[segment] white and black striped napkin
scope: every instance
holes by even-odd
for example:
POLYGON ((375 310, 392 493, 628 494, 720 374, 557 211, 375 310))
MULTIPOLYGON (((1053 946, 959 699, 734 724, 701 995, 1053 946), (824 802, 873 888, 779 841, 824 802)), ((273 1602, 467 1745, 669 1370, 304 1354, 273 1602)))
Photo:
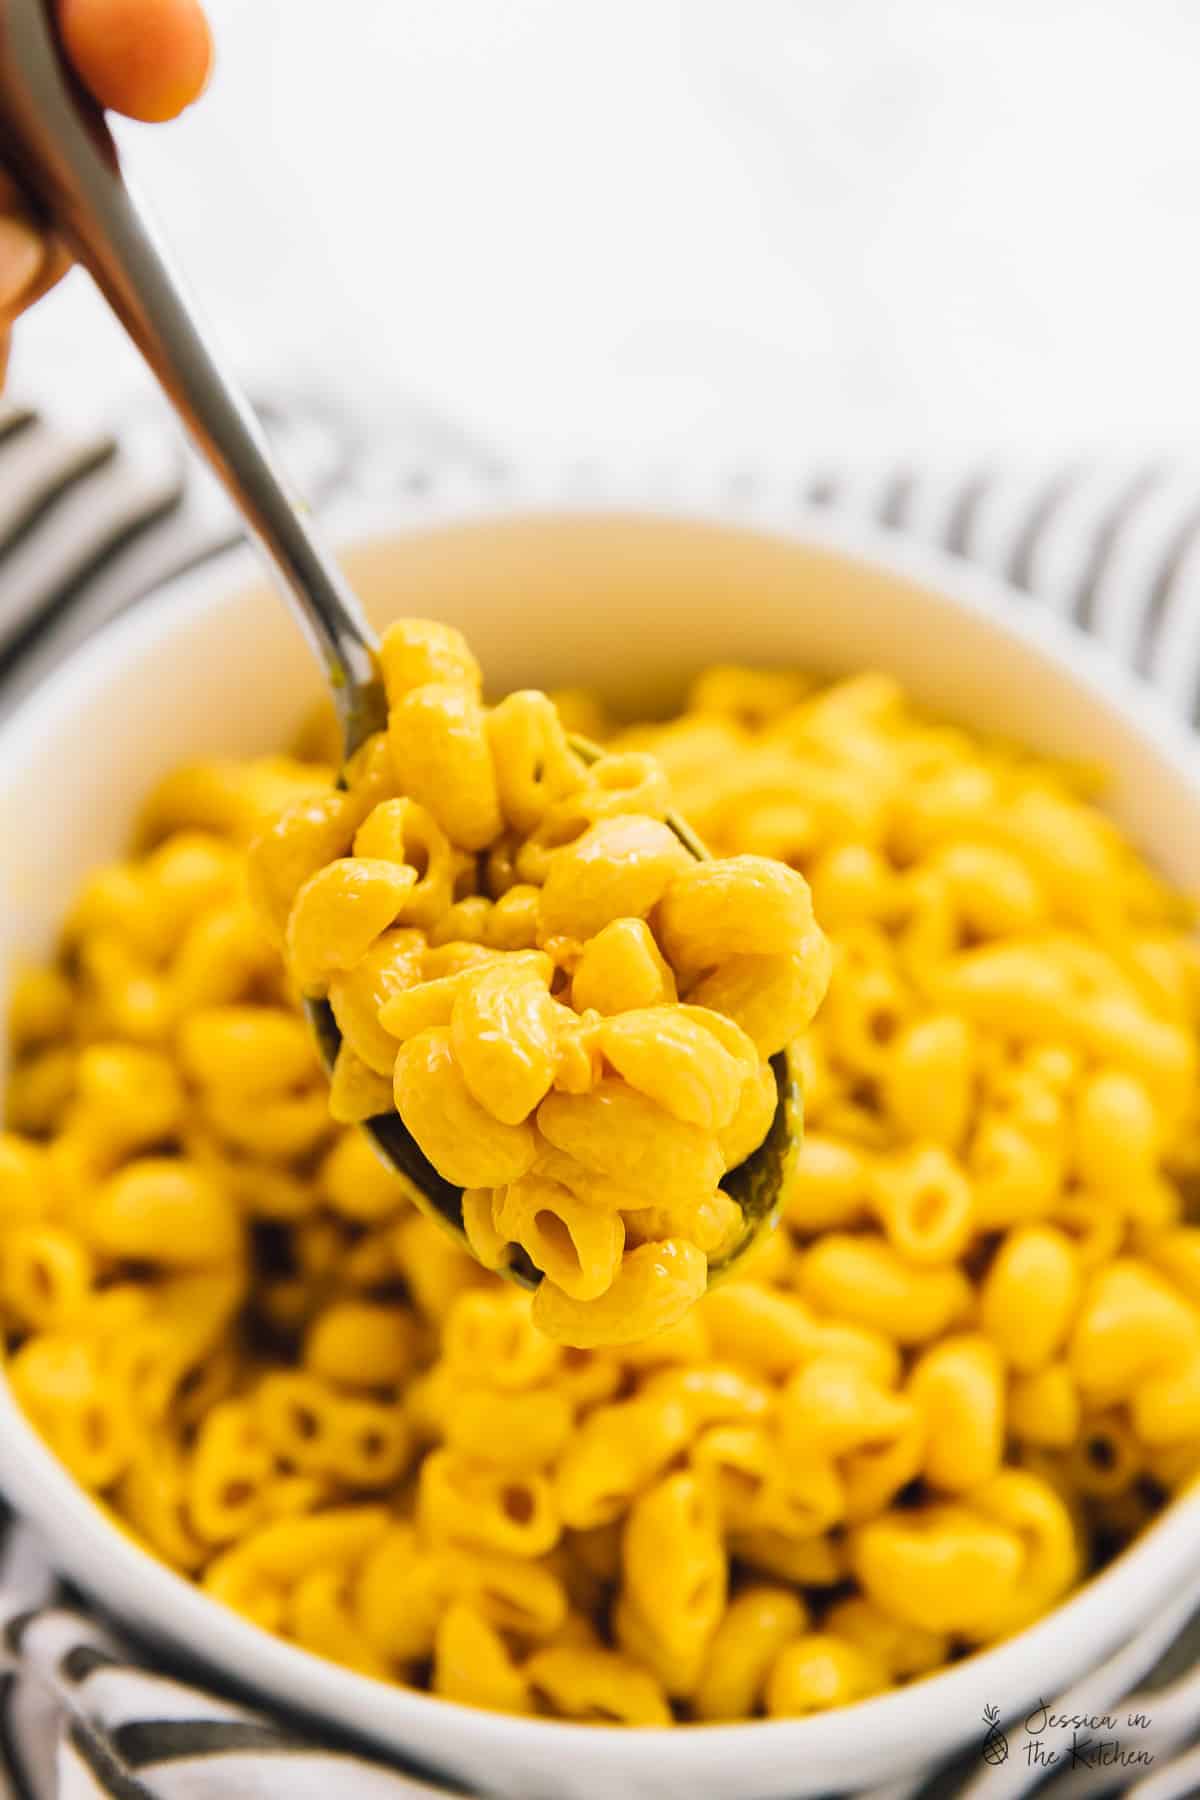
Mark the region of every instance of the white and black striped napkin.
MULTIPOLYGON (((10 1518, 0 1528, 0 1800, 442 1800, 462 1787, 313 1736, 310 1728, 177 1679, 95 1617, 55 1579, 28 1527, 10 1518)), ((938 469, 929 458, 871 468, 860 462, 802 464, 790 488, 797 505, 857 515, 979 562, 1103 643, 1156 687, 1165 708, 1200 726, 1200 466, 1084 457, 1048 464, 989 462, 938 469)), ((63 429, 18 406, 0 410, 0 715, 12 708, 64 655, 163 580, 230 545, 239 534, 229 508, 157 419, 116 436, 63 429)), ((1121 1792, 1138 1800, 1196 1800, 1200 1789, 1200 1712, 1200 1592, 1188 1595, 1059 1703, 1063 1712, 1124 1704, 1156 1719, 1155 1761, 1132 1782, 1104 1768, 1062 1774, 1040 1791, 1058 1800, 1121 1792)), ((417 415, 399 423, 391 443, 364 448, 322 405, 266 401, 260 409, 298 486, 317 506, 347 493, 419 494, 452 472, 484 483, 505 478, 504 464, 437 421, 417 415)), ((878 1791, 870 1800, 1015 1800, 1039 1784, 1037 1768, 982 1768, 977 1753, 954 1768, 878 1791)), ((743 470, 723 484, 723 497, 753 503, 759 480, 743 470)))

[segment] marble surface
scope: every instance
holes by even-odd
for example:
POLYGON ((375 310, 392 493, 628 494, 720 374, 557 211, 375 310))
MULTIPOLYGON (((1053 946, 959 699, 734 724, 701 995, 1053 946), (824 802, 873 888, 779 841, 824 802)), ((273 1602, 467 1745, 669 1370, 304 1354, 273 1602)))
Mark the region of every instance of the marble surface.
MULTIPOLYGON (((1200 8, 1173 0, 703 0, 211 0, 220 64, 207 100, 173 128, 123 130, 127 164, 163 222, 205 310, 244 369, 337 393, 369 425, 413 397, 516 453, 790 458, 820 448, 972 447, 1180 446, 1195 435, 1200 137, 1194 94, 1200 55, 1200 8)), ((19 397, 112 417, 147 385, 83 278, 76 275, 21 328, 11 383, 19 397)))

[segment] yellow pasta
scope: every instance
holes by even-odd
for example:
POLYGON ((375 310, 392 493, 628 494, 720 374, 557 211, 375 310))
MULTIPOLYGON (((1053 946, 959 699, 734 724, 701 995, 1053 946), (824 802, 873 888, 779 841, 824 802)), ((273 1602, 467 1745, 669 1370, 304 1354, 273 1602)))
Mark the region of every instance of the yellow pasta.
POLYGON ((685 1692, 693 1686, 726 1604, 727 1562, 718 1512, 703 1484, 690 1472, 669 1476, 641 1496, 631 1507, 622 1540, 622 1602, 627 1622, 624 1638, 634 1637, 668 1692, 685 1692))
POLYGON ((1001 1464, 1005 1437, 1003 1365, 993 1344, 985 1336, 949 1336, 920 1356, 910 1377, 909 1392, 924 1417, 926 1433, 925 1475, 933 1488, 956 1493, 968 1492, 993 1475, 1001 1464))
POLYGON ((564 1184, 534 1173, 509 1184, 493 1207, 493 1223, 503 1242, 519 1244, 554 1287, 573 1300, 585 1303, 611 1291, 623 1256, 626 1228, 620 1214, 581 1200, 564 1184))
POLYGON ((778 671, 711 670, 677 719, 617 731, 591 709, 604 756, 585 766, 546 696, 525 692, 485 709, 477 665, 452 627, 402 620, 384 635, 381 666, 398 726, 354 757, 338 790, 328 763, 279 756, 191 765, 146 802, 136 855, 87 881, 65 925, 61 957, 13 983, 7 1130, 0 1134, 0 1319, 13 1395, 64 1466, 154 1554, 265 1629, 372 1678, 419 1684, 456 1703, 623 1728, 809 1714, 912 1681, 1033 1621, 1200 1473, 1200 1219, 1195 1215, 1200 967, 1187 916, 1060 769, 921 717, 884 677, 821 685, 778 671), (807 1123, 774 1230, 711 1291, 706 1278, 741 1218, 721 1179, 763 1140, 778 1098, 769 1056, 792 1041, 807 1123), (346 1120, 395 1103, 400 1085, 410 1127, 462 1182, 470 1253, 414 1208, 411 1188, 346 1120), (331 1100, 283 960, 290 935, 302 984, 327 992, 344 1040, 331 1100), (721 860, 695 865, 663 822, 673 805, 721 860), (549 1276, 534 1297, 495 1274, 522 1248, 549 1276))
POLYGON ((759 1705, 766 1679, 780 1652, 790 1642, 801 1637, 807 1626, 807 1612, 801 1597, 786 1588, 750 1586, 730 1602, 710 1644, 707 1663, 692 1701, 697 1718, 707 1721, 734 1720, 753 1715, 759 1705))
POLYGON ((578 1012, 595 1011, 605 1015, 617 1014, 677 999, 677 986, 674 975, 643 918, 617 918, 604 926, 582 948, 572 976, 572 1002, 578 1012))
POLYGON ((878 1692, 886 1683, 885 1669, 871 1654, 844 1639, 829 1634, 815 1633, 799 1636, 778 1654, 767 1678, 765 1702, 769 1717, 795 1716, 852 1703, 878 1692))
POLYGON ((1028 1372, 1048 1364, 1067 1338, 1079 1301, 1081 1288, 1079 1260, 1069 1237, 1051 1225, 1028 1225, 1008 1233, 999 1248, 981 1288, 981 1323, 1004 1357, 1017 1371, 1028 1372), (1036 1296, 1037 1304, 1031 1307, 1030 1296, 1036 1296))
POLYGON ((464 1601, 453 1601, 439 1621, 435 1633, 431 1691, 466 1704, 518 1714, 532 1710, 528 1684, 500 1633, 464 1601))
MULTIPOLYGON (((344 1038, 333 1072, 331 1110, 337 1123, 361 1122, 393 1107, 439 1175, 475 1196, 463 1206, 485 1266, 502 1270, 518 1249, 547 1279, 538 1325, 578 1347, 619 1341, 623 1308, 627 1341, 671 1319, 702 1291, 703 1258, 727 1256, 741 1237, 732 1201, 713 1201, 720 1180, 764 1141, 779 1101, 766 1060, 807 1026, 828 982, 829 953, 802 873, 754 853, 697 862, 669 823, 670 780, 651 754, 633 745, 586 758, 572 748, 550 699, 533 691, 515 693, 490 710, 480 701, 478 669, 462 641, 434 622, 400 620, 380 652, 390 711, 386 730, 358 751, 339 797, 321 804, 305 793, 253 848, 251 888, 302 995, 328 998, 344 1038), (548 1149, 566 1152, 586 1171, 567 1202, 532 1205, 521 1183, 548 1149), (671 1306, 645 1298, 645 1255, 626 1273, 623 1261, 653 1242, 682 1246, 683 1272, 670 1279, 671 1306), (621 1214, 673 1207, 672 1218, 623 1232, 588 1220, 604 1183, 624 1189, 621 1214), (479 953, 435 966, 434 955, 457 948, 479 953), (490 1213, 477 1191, 494 1190, 490 1213)), ((119 872, 91 897, 84 918, 143 920, 139 884, 119 872)), ((217 1104, 223 1129, 250 1145, 249 1115, 233 1081, 217 1104)), ((185 1028, 211 1081, 216 1036, 190 1020, 185 1028)), ((303 1131, 295 1106, 273 1122, 303 1131)), ((243 1030, 264 1028, 248 1008, 243 1030)))
POLYGON ((583 1722, 637 1726, 663 1726, 672 1723, 671 1710, 660 1685, 652 1674, 630 1658, 600 1649, 565 1647, 540 1651, 531 1657, 526 1669, 533 1691, 549 1714, 583 1722))

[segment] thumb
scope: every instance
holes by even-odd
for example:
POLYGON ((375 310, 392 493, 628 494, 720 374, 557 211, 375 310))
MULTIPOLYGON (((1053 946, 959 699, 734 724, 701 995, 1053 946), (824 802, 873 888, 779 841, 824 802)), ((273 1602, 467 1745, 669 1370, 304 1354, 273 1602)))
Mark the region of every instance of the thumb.
POLYGON ((207 20, 199 0, 58 0, 60 29, 66 51, 87 88, 101 105, 136 119, 157 122, 175 117, 200 96, 207 82, 212 59, 212 40, 207 20))

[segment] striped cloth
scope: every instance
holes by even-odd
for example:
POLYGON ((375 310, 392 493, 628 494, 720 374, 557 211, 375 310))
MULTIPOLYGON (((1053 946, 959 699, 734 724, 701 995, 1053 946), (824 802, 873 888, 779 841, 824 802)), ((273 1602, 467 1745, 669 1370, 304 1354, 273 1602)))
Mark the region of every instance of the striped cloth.
MULTIPOLYGON (((27 1525, 0 1522, 0 1800, 431 1800, 462 1788, 311 1736, 311 1730, 176 1679, 115 1635, 57 1582, 27 1525)), ((810 462, 787 489, 797 505, 866 518, 979 562, 1097 638, 1155 685, 1166 708, 1200 725, 1200 469, 1084 459, 1041 467, 992 463, 938 470, 928 461, 874 467, 810 462)), ((0 715, 11 709, 69 651, 160 582, 237 541, 238 531, 227 504, 154 418, 120 436, 65 430, 15 406, 0 410, 0 715)), ((1181 1592, 1172 1608, 1053 1706, 1059 1712, 1141 1711, 1151 1718, 1154 1761, 1126 1781, 1110 1767, 1063 1773, 1040 1791, 1060 1800, 1120 1792, 1144 1800, 1195 1800, 1200 1790, 1200 1707, 1200 1595, 1181 1592)), ((365 451, 321 406, 267 401, 260 407, 297 484, 317 506, 349 491, 382 499, 422 493, 450 472, 485 484, 505 477, 504 465, 438 422, 413 414, 388 445, 365 451)), ((1038 1767, 983 1767, 977 1749, 956 1767, 880 1790, 868 1800, 1012 1800, 1038 1786, 1038 1767)), ((763 485, 751 471, 724 478, 713 494, 751 509, 763 485)), ((564 482, 564 495, 592 483, 583 468, 564 482)))

